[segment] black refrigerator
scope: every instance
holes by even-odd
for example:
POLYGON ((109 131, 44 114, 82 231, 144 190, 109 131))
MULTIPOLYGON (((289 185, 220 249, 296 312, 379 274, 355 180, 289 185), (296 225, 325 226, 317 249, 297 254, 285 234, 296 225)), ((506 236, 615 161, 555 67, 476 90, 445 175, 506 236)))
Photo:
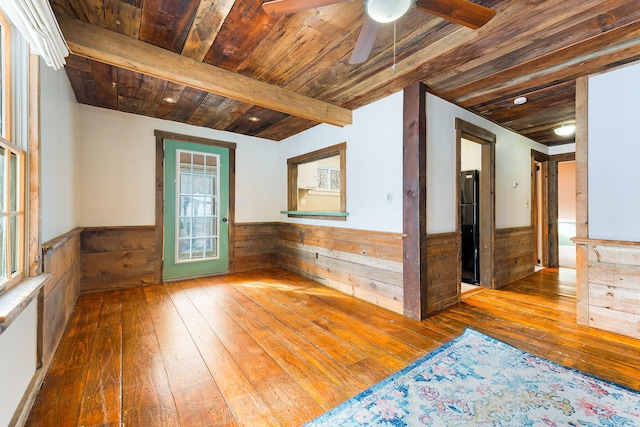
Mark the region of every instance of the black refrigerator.
POLYGON ((462 281, 466 283, 476 284, 480 284, 480 267, 479 258, 480 254, 479 229, 479 170, 461 171, 460 181, 461 195, 460 201, 461 205, 460 209, 461 215, 461 235, 462 239, 461 243, 462 281))

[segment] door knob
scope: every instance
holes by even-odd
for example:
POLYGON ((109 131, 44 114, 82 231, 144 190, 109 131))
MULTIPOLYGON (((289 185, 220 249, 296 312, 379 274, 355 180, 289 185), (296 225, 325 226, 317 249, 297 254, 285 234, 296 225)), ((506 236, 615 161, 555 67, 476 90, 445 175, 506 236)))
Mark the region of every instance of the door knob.
POLYGON ((228 219, 226 218, 222 218, 222 222, 228 222, 228 219))

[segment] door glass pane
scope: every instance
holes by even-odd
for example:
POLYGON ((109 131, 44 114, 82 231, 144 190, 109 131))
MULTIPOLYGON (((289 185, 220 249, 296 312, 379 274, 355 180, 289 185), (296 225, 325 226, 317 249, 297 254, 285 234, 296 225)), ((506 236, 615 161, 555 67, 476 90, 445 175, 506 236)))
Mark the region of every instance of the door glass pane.
POLYGON ((191 239, 189 238, 179 238, 178 241, 178 254, 179 260, 187 260, 191 259, 191 239))
POLYGON ((219 216, 216 210, 216 204, 219 160, 218 155, 197 153, 178 150, 178 169, 180 176, 177 192, 178 194, 177 225, 179 229, 176 234, 177 238, 177 250, 176 263, 195 260, 216 259, 219 252, 217 235, 219 216))
POLYGON ((209 257, 215 257, 217 252, 216 253, 217 243, 217 238, 213 237, 211 238, 206 239, 206 256, 209 257))
POLYGON ((191 234, 191 218, 180 218, 180 223, 178 237, 180 238, 189 237, 191 234))

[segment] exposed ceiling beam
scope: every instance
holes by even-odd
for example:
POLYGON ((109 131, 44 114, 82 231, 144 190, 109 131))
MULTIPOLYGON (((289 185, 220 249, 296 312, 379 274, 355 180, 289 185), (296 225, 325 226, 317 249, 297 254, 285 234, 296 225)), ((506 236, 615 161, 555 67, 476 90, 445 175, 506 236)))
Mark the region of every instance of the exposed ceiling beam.
POLYGON ((244 102, 317 122, 344 126, 352 123, 352 111, 281 88, 195 60, 106 29, 76 19, 65 19, 60 22, 61 29, 72 52, 76 55, 173 82, 244 102))

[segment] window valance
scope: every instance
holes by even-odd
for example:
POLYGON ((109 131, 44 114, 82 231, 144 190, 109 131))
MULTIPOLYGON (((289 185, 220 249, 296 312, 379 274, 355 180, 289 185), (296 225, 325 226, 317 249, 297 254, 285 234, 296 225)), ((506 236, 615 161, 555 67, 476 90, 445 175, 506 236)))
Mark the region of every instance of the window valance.
POLYGON ((64 58, 69 55, 69 50, 50 5, 48 0, 3 0, 0 5, 6 16, 29 43, 32 53, 40 55, 48 65, 56 69, 62 68, 66 62, 64 58))

